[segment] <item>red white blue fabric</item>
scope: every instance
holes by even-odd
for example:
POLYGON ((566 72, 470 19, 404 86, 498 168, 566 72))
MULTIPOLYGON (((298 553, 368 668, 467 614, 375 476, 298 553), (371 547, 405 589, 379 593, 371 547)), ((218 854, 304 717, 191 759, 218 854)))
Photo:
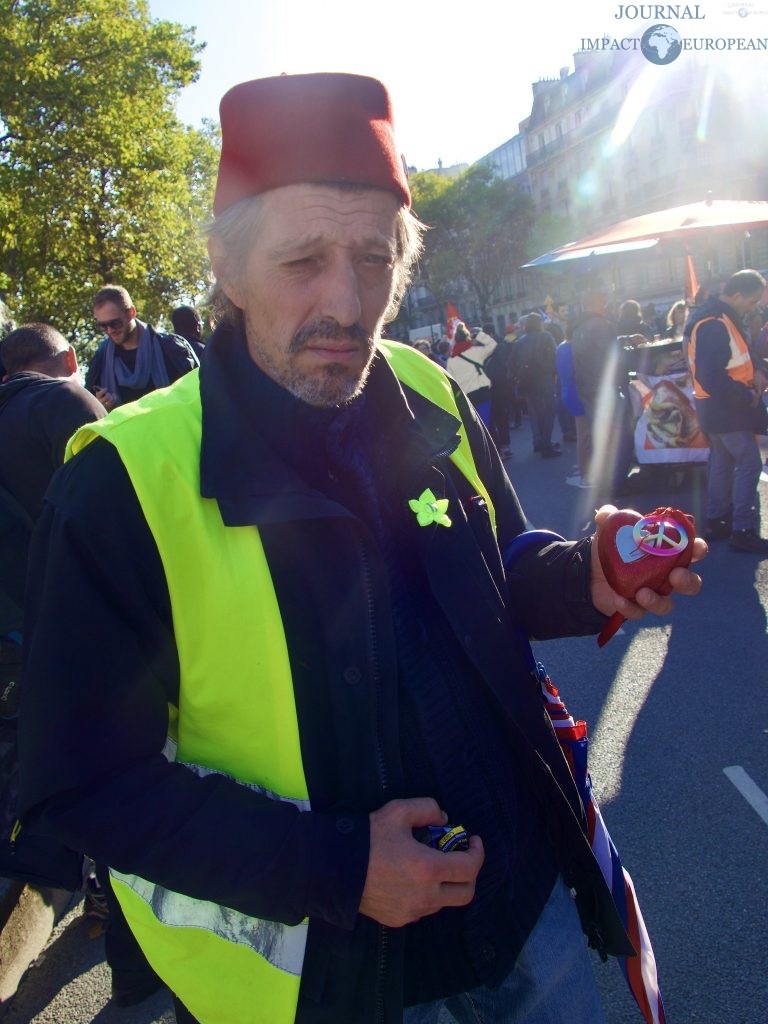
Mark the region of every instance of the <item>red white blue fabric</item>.
POLYGON ((630 875, 623 867, 593 794, 587 759, 588 741, 586 722, 573 719, 541 664, 537 664, 537 672, 544 703, 574 779, 587 815, 589 841, 607 883, 631 941, 637 952, 637 957, 619 957, 618 961, 631 992, 647 1024, 667 1024, 658 980, 655 957, 630 875))

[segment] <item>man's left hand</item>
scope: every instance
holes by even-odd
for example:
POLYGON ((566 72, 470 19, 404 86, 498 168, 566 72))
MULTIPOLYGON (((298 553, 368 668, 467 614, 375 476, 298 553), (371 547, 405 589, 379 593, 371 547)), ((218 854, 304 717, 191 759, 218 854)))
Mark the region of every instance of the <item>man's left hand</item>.
MULTIPOLYGON (((604 505, 595 513, 596 529, 591 547, 591 596, 594 606, 605 615, 612 615, 615 611, 630 621, 640 619, 648 612, 657 615, 666 615, 673 609, 673 595, 662 595, 645 586, 638 590, 633 600, 621 596, 612 589, 605 578, 599 557, 597 540, 603 524, 610 514, 618 510, 613 505, 604 505)), ((689 569, 677 566, 670 573, 669 580, 673 593, 691 596, 698 594, 702 584, 700 576, 689 569)), ((705 557, 708 551, 707 543, 699 537, 694 540, 692 562, 698 561, 705 557)))

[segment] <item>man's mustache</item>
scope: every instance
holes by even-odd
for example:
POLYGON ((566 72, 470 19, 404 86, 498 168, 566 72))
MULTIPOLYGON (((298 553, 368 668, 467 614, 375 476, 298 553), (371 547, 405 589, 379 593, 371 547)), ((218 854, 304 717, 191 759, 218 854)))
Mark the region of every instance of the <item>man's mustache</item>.
POLYGON ((290 347, 291 353, 296 353, 305 347, 313 340, 349 341, 365 349, 369 349, 371 342, 369 334, 360 324, 354 324, 343 328, 338 322, 331 318, 321 318, 305 325, 297 331, 292 340, 290 347))

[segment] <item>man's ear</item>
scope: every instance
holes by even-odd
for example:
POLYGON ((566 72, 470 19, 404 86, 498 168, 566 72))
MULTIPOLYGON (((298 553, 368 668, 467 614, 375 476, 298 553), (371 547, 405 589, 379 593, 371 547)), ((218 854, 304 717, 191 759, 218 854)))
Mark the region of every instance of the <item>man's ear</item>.
POLYGON ((215 236, 209 236, 207 242, 209 256, 214 277, 219 286, 234 305, 241 309, 244 308, 241 290, 230 278, 227 272, 227 262, 221 240, 215 236))
POLYGON ((65 364, 69 376, 73 376, 77 372, 78 366, 77 356, 74 348, 71 345, 65 352, 65 364))

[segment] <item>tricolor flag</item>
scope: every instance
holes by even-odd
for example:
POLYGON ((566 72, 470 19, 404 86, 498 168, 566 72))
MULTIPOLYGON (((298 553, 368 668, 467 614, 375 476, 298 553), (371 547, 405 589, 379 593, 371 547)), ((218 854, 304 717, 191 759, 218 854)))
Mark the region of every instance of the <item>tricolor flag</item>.
POLYGON ((545 705, 561 747, 568 763, 586 812, 589 842, 610 890, 629 937, 637 953, 635 957, 621 957, 617 958, 631 992, 647 1024, 667 1024, 658 983, 655 957, 639 906, 631 878, 622 865, 593 794, 587 759, 588 743, 586 722, 573 720, 542 665, 538 662, 536 668, 545 705))

